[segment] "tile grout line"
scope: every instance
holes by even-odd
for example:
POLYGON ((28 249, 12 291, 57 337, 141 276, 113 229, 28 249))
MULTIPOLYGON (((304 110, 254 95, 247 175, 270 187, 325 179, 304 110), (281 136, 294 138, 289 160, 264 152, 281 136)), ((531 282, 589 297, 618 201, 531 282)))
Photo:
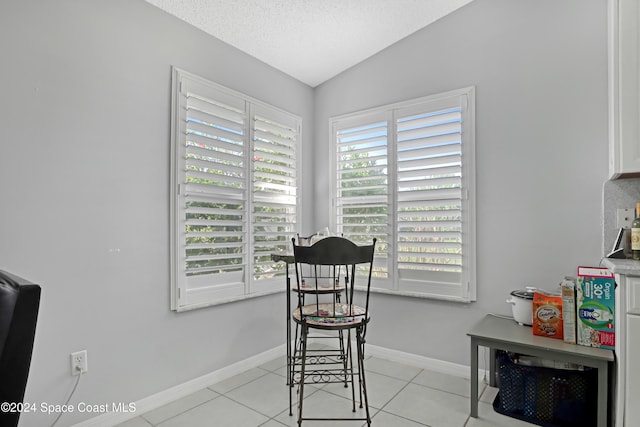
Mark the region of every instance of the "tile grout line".
POLYGON ((156 424, 152 423, 151 421, 144 417, 145 414, 140 415, 141 419, 142 418, 148 423, 152 426, 155 427, 159 426, 159 425, 177 417, 186 413, 192 410, 208 403, 224 395, 221 394, 216 392, 219 395, 212 397, 212 398, 198 404, 174 415, 162 420, 156 424))
MULTIPOLYGON (((146 414, 141 414, 139 418, 150 426, 156 427, 170 420, 186 413, 210 402, 222 396, 235 403, 267 418, 267 419, 256 427, 265 425, 271 421, 281 425, 288 426, 276 418, 284 413, 288 413, 288 407, 273 416, 263 413, 255 408, 234 399, 229 394, 241 387, 247 386, 264 377, 271 374, 283 379, 287 377, 276 373, 287 365, 278 366, 271 369, 266 368, 262 365, 255 368, 259 370, 259 375, 242 384, 239 384, 221 393, 212 388, 218 383, 207 386, 202 390, 207 390, 218 394, 196 405, 162 420, 155 424, 145 417, 146 414)), ((371 416, 372 420, 381 413, 396 417, 424 426, 429 426, 426 424, 385 410, 388 405, 411 384, 447 394, 464 398, 469 398, 454 392, 427 385, 425 385, 414 382, 422 373, 430 370, 411 365, 399 364, 389 361, 397 365, 396 369, 405 366, 419 370, 408 379, 402 378, 389 374, 389 369, 384 373, 365 369, 365 374, 369 376, 373 374, 399 381, 403 383, 401 388, 389 398, 378 408, 370 407, 376 411, 371 416)), ((489 388, 483 378, 482 387, 479 394, 479 400, 489 388)), ((326 389, 325 392, 350 402, 351 399, 326 389)), ((314 387, 315 391, 307 396, 308 397, 323 389, 323 387, 314 387)), ((463 425, 466 426, 469 422, 470 416, 468 415, 463 425)), ((370 359, 376 356, 368 355, 365 359, 370 359)), ((385 358, 380 360, 387 361, 385 358)))
MULTIPOLYGON (((262 368, 258 367, 254 369, 260 369, 265 373, 245 383, 239 385, 223 393, 221 393, 210 388, 216 384, 213 384, 201 390, 208 390, 217 394, 217 395, 198 404, 194 406, 188 408, 163 420, 156 424, 153 423, 144 416, 147 414, 141 414, 140 417, 152 426, 156 427, 161 424, 186 413, 192 410, 223 396, 235 402, 240 404, 240 402, 237 402, 225 394, 238 388, 251 383, 267 375, 272 372, 262 368)), ((248 408, 256 412, 260 413, 252 408, 248 408)), ((263 415, 269 417, 264 414, 260 414, 263 415)), ((242 405, 246 407, 248 406, 242 405)))
MULTIPOLYGON (((385 411, 384 408, 394 399, 410 384, 412 384, 411 382, 407 382, 405 385, 379 409, 376 415, 382 412, 386 414, 406 420, 411 422, 417 424, 427 427, 431 427, 428 425, 423 423, 416 420, 412 419, 390 412, 385 411)), ((372 416, 372 420, 373 422, 373 418, 372 416)))

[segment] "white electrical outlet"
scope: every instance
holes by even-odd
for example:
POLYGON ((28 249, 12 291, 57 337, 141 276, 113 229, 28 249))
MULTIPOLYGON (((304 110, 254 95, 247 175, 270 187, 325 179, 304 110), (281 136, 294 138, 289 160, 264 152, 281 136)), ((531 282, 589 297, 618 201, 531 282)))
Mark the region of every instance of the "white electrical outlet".
POLYGON ((87 357, 87 350, 82 350, 82 351, 71 353, 71 367, 72 375, 79 375, 88 372, 87 357))
POLYGON ((627 229, 631 228, 632 223, 635 218, 635 210, 632 208, 625 209, 617 209, 617 228, 627 228, 627 229))

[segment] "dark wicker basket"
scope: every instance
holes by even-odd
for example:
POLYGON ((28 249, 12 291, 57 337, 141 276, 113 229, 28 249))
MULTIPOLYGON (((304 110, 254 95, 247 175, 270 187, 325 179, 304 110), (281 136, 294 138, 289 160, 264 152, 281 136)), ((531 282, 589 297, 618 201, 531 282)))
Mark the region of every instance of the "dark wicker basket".
POLYGON ((501 353, 498 358, 498 370, 499 392, 494 401, 493 405, 496 412, 542 426, 549 427, 587 427, 596 426, 597 380, 597 370, 589 368, 582 370, 569 370, 530 366, 514 363, 513 357, 506 353, 501 353))

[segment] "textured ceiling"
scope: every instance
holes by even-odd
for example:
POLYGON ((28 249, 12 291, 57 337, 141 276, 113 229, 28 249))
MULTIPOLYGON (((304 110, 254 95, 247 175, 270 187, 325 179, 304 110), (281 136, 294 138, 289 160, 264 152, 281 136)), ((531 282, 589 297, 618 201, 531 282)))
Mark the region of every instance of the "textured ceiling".
POLYGON ((152 4, 231 45, 309 85, 314 87, 462 6, 472 0, 145 0, 152 4))

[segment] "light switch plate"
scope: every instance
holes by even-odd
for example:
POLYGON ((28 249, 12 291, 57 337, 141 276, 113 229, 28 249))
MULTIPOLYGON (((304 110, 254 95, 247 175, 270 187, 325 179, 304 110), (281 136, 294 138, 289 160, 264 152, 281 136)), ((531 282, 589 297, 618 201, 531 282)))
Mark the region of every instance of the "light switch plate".
POLYGON ((617 228, 627 228, 627 229, 631 228, 632 223, 635 218, 635 213, 633 208, 629 208, 625 209, 617 209, 617 228))

